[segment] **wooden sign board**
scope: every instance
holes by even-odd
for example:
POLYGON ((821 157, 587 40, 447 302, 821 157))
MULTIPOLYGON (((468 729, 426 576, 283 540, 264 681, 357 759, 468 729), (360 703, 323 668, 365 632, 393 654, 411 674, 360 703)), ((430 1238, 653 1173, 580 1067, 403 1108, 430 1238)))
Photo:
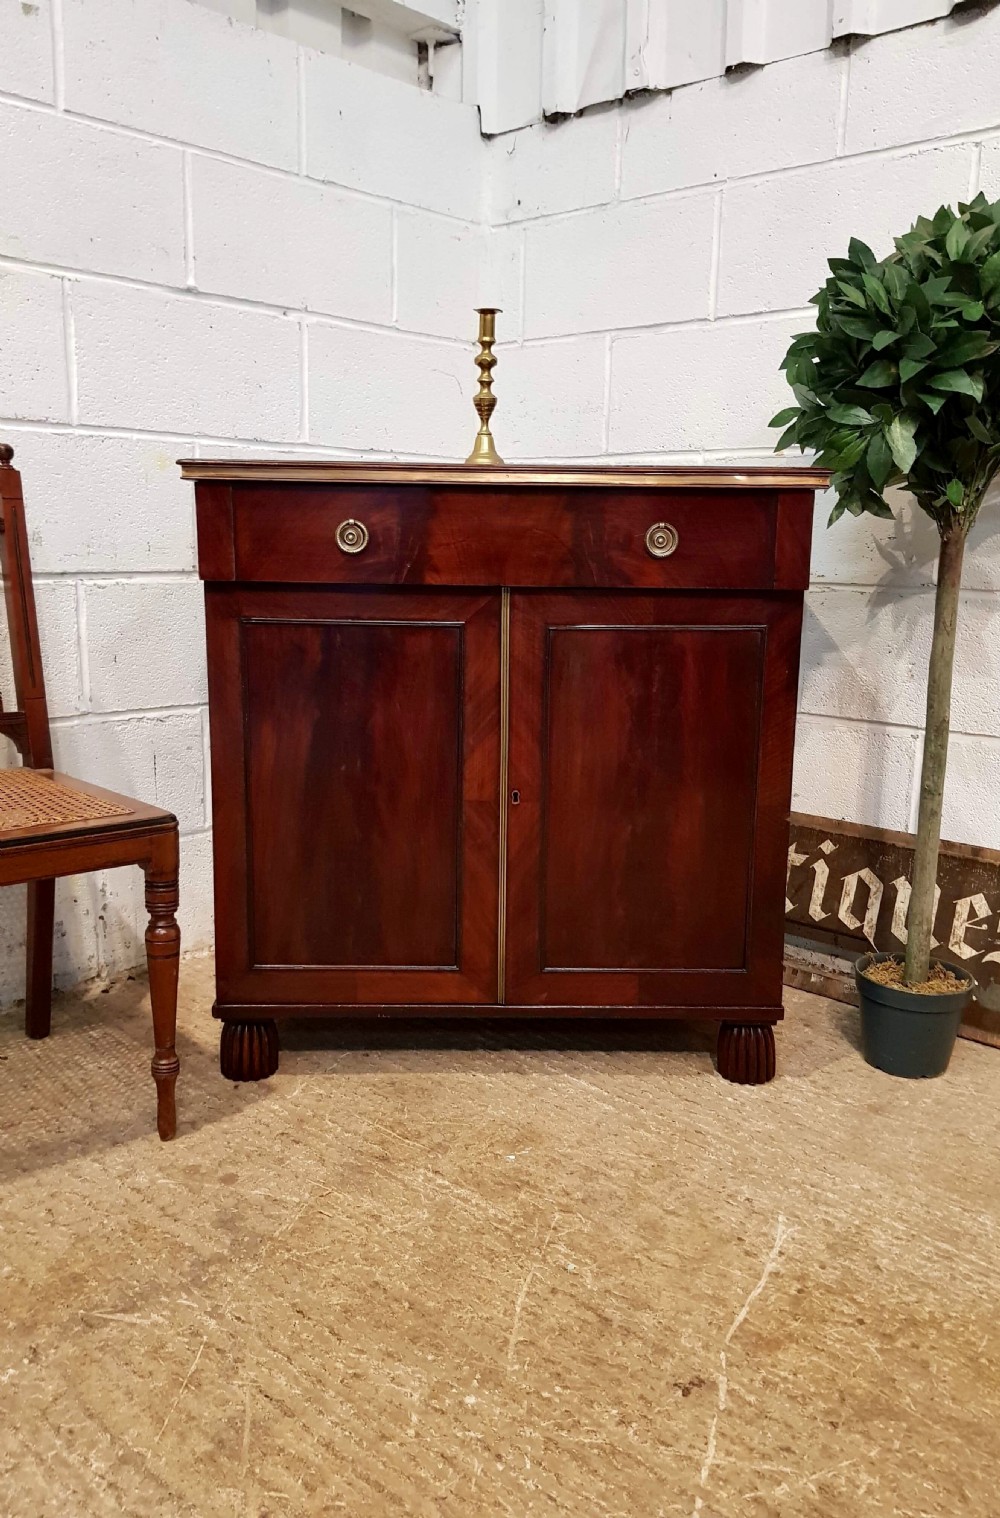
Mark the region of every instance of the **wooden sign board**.
MULTIPOLYGON (((802 814, 791 813, 786 892, 786 934, 856 956, 873 946, 880 951, 904 951, 913 861, 913 835, 802 814)), ((935 954, 969 970, 980 988, 963 1021, 963 1034, 1000 1045, 1000 851, 970 845, 942 842, 932 945, 935 954)))

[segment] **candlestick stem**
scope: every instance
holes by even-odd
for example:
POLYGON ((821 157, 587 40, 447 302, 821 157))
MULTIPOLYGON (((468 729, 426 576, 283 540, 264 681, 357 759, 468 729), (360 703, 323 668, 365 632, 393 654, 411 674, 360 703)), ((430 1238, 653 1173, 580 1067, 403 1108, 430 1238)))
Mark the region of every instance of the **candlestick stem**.
POLYGON ((492 351, 495 340, 495 319, 501 308, 477 308, 480 319, 478 341, 480 350, 475 360, 480 372, 479 388, 473 402, 480 419, 480 426, 476 436, 473 449, 466 461, 469 465, 502 466, 504 461, 497 452, 490 428, 490 419, 498 401, 493 392, 493 382, 492 373, 497 361, 492 351))

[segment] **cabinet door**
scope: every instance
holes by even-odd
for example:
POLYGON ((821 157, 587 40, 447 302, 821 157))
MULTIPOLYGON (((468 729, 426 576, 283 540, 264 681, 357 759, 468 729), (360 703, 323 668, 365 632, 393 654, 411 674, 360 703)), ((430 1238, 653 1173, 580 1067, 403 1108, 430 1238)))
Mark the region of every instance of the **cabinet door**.
POLYGON ((794 599, 654 593, 521 593, 512 596, 510 725, 505 999, 510 1003, 562 1006, 776 1006, 780 1004, 784 879, 800 614, 794 599))
POLYGON ((231 1003, 338 1004, 451 1003, 494 1001, 497 993, 499 834, 499 595, 385 590, 254 590, 210 587, 208 610, 220 1002, 231 1003))

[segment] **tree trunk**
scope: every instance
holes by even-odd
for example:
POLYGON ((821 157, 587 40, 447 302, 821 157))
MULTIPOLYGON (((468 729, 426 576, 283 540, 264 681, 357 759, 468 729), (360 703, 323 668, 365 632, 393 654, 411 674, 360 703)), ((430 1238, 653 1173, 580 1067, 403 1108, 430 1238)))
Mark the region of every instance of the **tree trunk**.
POLYGON ((926 719, 912 891, 910 900, 904 982, 909 985, 918 984, 928 979, 944 787, 949 737, 951 697, 959 598, 966 534, 956 526, 941 541, 936 592, 933 635, 928 671, 926 719))

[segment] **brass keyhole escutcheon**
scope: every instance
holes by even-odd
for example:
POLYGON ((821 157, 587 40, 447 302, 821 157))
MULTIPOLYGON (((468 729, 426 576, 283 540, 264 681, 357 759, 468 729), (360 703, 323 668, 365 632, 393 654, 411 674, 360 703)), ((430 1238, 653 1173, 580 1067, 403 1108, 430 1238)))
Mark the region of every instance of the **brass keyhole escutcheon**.
POLYGON ((369 542, 369 532, 363 523, 355 519, 347 519, 338 526, 335 536, 338 547, 347 554, 356 554, 362 552, 369 542))
POLYGON ((660 522, 651 526, 646 533, 645 540, 647 550, 653 557, 662 558, 670 556, 677 549, 679 538, 676 529, 668 523, 660 522))

